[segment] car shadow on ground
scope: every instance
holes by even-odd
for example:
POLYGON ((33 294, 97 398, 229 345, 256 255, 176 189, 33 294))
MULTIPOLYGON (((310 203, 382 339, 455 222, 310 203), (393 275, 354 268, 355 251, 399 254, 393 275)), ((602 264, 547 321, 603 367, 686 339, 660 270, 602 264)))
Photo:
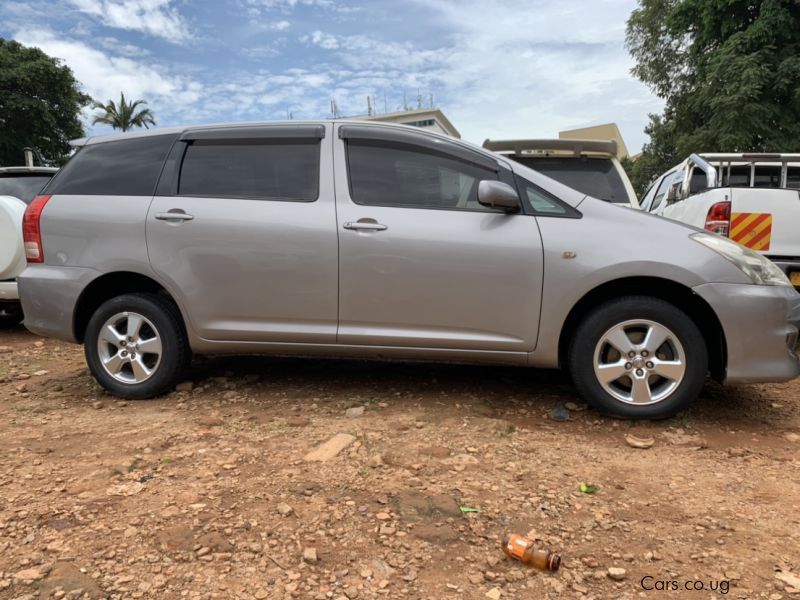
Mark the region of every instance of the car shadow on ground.
MULTIPOLYGON (((396 406, 409 402, 480 404, 500 415, 509 409, 547 416, 557 401, 574 404, 582 409, 584 405, 566 372, 558 370, 546 370, 495 366, 307 358, 286 358, 243 356, 197 358, 187 376, 195 382, 220 376, 245 383, 256 379, 271 390, 279 389, 299 399, 329 395, 352 400, 353 405, 364 400, 384 401, 396 406)), ((723 386, 709 378, 697 400, 675 417, 657 422, 667 425, 704 425, 731 430, 758 425, 778 427, 799 408, 791 399, 796 394, 797 384, 723 386)), ((591 409, 571 414, 574 418, 612 420, 591 409)))

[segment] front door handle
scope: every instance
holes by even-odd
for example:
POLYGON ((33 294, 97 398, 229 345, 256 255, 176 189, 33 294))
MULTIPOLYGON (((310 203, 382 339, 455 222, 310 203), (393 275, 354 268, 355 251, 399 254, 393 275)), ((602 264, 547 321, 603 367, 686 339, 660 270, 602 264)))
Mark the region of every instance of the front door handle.
POLYGON ((180 221, 189 221, 194 219, 194 216, 186 213, 178 209, 174 209, 170 211, 163 213, 157 213, 154 219, 166 221, 171 221, 175 220, 180 221))
POLYGON ((351 230, 382 231, 388 229, 386 225, 378 223, 373 220, 361 220, 354 222, 347 222, 342 226, 346 229, 351 230))

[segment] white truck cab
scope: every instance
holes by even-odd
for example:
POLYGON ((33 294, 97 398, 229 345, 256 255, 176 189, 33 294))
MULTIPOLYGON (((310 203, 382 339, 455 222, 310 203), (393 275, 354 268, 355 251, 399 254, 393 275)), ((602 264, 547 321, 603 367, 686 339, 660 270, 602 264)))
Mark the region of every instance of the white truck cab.
POLYGON ((694 154, 655 180, 642 199, 641 208, 649 212, 717 233, 765 255, 782 268, 796 288, 800 289, 800 154, 765 154, 704 153, 694 154))
POLYGON ((483 147, 520 163, 542 174, 584 194, 619 205, 638 208, 639 204, 634 190, 617 156, 617 143, 613 140, 547 139, 505 140, 487 140, 483 143, 483 147))

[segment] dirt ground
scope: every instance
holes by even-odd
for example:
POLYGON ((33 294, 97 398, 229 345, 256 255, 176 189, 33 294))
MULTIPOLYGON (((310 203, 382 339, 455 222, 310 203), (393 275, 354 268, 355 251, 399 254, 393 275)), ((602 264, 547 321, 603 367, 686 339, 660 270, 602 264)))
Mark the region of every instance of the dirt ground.
POLYGON ((654 424, 614 420, 585 409, 562 374, 515 369, 266 358, 198 359, 183 390, 153 401, 124 402, 105 395, 87 373, 80 347, 35 337, 21 329, 0 333, 0 598, 658 598, 663 597, 800 598, 800 383, 723 388, 709 381, 701 399, 684 415, 654 424), (562 568, 555 576, 534 571, 503 556, 499 542, 507 532, 529 533, 563 556, 562 568), (324 462, 305 455, 337 434, 349 445, 324 462), (570 421, 557 423, 548 416, 557 400, 569 402, 570 421), (624 439, 629 434, 656 440, 650 449, 631 448, 624 439), (595 495, 580 492, 581 482, 598 486, 595 495))

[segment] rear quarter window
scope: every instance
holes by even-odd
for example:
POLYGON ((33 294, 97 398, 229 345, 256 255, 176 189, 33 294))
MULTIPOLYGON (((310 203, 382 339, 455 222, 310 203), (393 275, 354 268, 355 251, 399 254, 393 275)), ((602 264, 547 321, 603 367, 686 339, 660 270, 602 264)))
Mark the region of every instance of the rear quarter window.
POLYGON ((155 135, 135 138, 118 140, 87 145, 80 149, 44 190, 48 194, 101 195, 121 195, 140 196, 153 195, 166 156, 177 135, 155 135))

